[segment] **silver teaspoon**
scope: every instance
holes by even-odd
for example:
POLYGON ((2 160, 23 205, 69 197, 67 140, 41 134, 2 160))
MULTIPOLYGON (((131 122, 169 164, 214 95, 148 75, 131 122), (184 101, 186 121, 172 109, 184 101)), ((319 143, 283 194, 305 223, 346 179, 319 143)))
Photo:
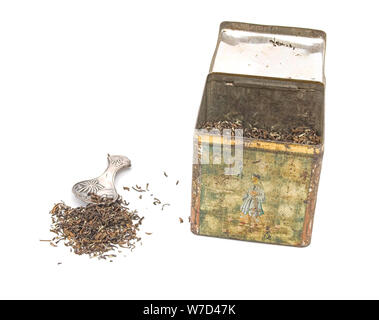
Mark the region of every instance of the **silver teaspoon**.
POLYGON ((104 173, 98 177, 93 179, 87 180, 82 181, 77 183, 73 186, 72 190, 75 196, 79 199, 87 203, 92 203, 91 199, 91 195, 105 196, 106 197, 115 200, 119 197, 115 187, 114 182, 115 176, 120 169, 131 166, 131 161, 127 157, 119 155, 112 155, 112 156, 108 154, 108 166, 104 173))

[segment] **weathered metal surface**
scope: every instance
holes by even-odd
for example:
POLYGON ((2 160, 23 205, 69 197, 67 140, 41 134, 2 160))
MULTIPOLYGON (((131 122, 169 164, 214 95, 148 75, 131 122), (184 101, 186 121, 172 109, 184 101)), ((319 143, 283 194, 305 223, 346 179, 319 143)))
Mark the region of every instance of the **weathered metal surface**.
POLYGON ((304 145, 264 140, 244 139, 226 140, 221 136, 205 133, 195 135, 192 194, 191 230, 196 234, 235 239, 296 246, 307 246, 310 242, 323 152, 324 130, 324 88, 325 84, 324 67, 325 34, 321 31, 305 29, 254 25, 234 23, 222 23, 217 46, 205 87, 197 121, 197 129, 203 121, 238 120, 266 129, 284 129, 302 126, 314 129, 321 137, 321 145, 304 145), (216 151, 224 148, 229 143, 233 149, 242 145, 243 159, 240 172, 236 175, 226 175, 224 169, 230 165, 214 159, 219 155, 216 151), (255 201, 255 214, 245 212, 251 207, 251 201, 255 201), (302 71, 292 65, 301 57, 302 71), (239 51, 242 59, 235 62, 239 51), (283 61, 287 61, 289 65, 282 67, 283 61), (203 162, 204 158, 214 160, 209 162, 203 162), (262 68, 262 63, 271 63, 262 68), (272 59, 261 58, 261 54, 272 59), (255 59, 250 59, 253 52, 255 59))

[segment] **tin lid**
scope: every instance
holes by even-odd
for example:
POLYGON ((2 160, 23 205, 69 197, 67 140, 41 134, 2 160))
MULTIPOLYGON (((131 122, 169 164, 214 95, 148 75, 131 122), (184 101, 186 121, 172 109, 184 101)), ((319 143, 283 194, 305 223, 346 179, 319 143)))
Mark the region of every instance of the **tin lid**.
POLYGON ((217 46, 212 61, 210 69, 210 73, 223 73, 289 79, 320 82, 325 84, 324 65, 326 38, 326 34, 322 31, 310 29, 274 26, 269 26, 232 22, 223 22, 220 26, 218 41, 217 46))

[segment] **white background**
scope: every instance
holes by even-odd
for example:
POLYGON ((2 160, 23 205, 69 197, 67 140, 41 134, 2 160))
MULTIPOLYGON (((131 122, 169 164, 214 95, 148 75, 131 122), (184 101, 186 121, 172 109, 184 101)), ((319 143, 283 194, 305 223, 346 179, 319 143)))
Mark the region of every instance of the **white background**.
POLYGON ((117 298, 130 299, 153 298, 261 299, 266 298, 379 298, 379 272, 378 157, 377 149, 378 125, 378 13, 373 1, 198 1, 22 1, 0 1, 0 133, 1 139, 0 298, 117 298), (225 20, 314 28, 327 31, 326 74, 326 144, 311 247, 302 249, 196 236, 191 233, 187 219, 190 213, 192 134, 205 80, 217 39, 219 24, 225 20), (71 205, 78 205, 71 194, 71 186, 77 181, 97 176, 106 168, 106 153, 127 155, 132 161, 133 169, 123 172, 117 179, 118 189, 145 218, 144 231, 153 232, 151 236, 143 235, 143 245, 110 263, 71 254, 66 247, 54 248, 38 240, 49 238, 50 210, 60 199, 71 205), (161 199, 172 204, 165 212, 122 191, 124 185, 143 184, 147 182, 161 199), (179 224, 178 217, 184 217, 185 223, 179 224))

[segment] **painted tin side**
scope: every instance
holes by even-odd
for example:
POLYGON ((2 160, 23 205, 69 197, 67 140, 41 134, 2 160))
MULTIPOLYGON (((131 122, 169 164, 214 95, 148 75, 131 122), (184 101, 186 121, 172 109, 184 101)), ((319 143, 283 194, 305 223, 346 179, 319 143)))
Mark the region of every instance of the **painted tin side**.
POLYGON ((212 159, 212 150, 215 145, 222 145, 223 141, 219 137, 205 136, 199 136, 196 142, 199 161, 193 167, 191 230, 196 234, 225 238, 294 246, 306 246, 310 244, 317 191, 322 159, 322 147, 259 141, 248 139, 244 140, 244 158, 243 169, 239 175, 235 176, 223 174, 224 165, 210 163, 202 164, 202 155, 209 152, 212 159), (244 199, 250 190, 260 191, 261 198, 260 211, 256 214, 244 214, 244 199), (259 177, 259 181, 254 185, 251 177, 259 177), (202 141, 208 141, 209 137, 211 142, 202 145, 202 141))

